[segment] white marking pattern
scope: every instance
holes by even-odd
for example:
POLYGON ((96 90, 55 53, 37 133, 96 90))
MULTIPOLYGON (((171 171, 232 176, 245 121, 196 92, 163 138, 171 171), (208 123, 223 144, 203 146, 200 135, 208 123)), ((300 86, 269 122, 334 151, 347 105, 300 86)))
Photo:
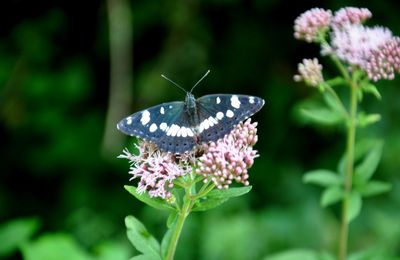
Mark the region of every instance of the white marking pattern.
POLYGON ((234 114, 232 110, 227 110, 226 112, 226 116, 229 118, 231 118, 235 115, 234 114))
POLYGON ((240 108, 241 103, 237 95, 233 95, 230 100, 231 102, 231 106, 238 109, 240 108))
POLYGON ((146 125, 150 120, 150 112, 148 110, 144 110, 142 113, 142 116, 140 122, 141 120, 142 125, 146 125))
POLYGON ((158 128, 156 124, 154 123, 152 124, 151 125, 149 129, 150 132, 155 132, 158 128))

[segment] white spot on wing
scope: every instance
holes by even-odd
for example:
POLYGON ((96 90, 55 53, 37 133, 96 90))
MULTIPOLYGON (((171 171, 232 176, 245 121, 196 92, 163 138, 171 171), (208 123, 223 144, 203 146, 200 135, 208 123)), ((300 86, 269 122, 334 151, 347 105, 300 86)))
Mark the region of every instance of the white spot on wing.
POLYGON ((218 122, 216 119, 211 116, 208 118, 208 121, 210 125, 211 128, 212 126, 217 124, 218 122))
POLYGON ((238 97, 237 95, 233 95, 230 100, 231 102, 231 106, 238 109, 239 107, 240 109, 240 106, 241 102, 240 102, 238 97))
POLYGON ((252 104, 255 102, 254 97, 250 96, 252 97, 249 97, 249 103, 252 104))
POLYGON ((165 113, 165 111, 164 107, 161 107, 160 109, 160 113, 163 114, 165 113))
POLYGON ((149 127, 150 132, 155 132, 158 128, 156 124, 154 122, 152 125, 151 123, 150 129, 149 127))
POLYGON ((133 124, 132 123, 132 117, 128 117, 126 120, 126 123, 129 125, 133 124))
POLYGON ((221 120, 224 116, 225 115, 221 112, 219 112, 216 114, 216 118, 219 120, 221 120))
POLYGON ((162 131, 165 131, 167 127, 167 124, 164 122, 159 125, 161 126, 159 126, 162 131))
POLYGON ((140 122, 141 120, 142 125, 146 125, 150 120, 150 112, 146 110, 145 109, 142 113, 142 116, 140 122))
POLYGON ((216 104, 219 104, 221 101, 220 97, 217 97, 216 100, 216 104))
POLYGON ((178 125, 174 124, 172 124, 172 125, 169 129, 167 133, 168 136, 176 136, 178 131, 181 128, 178 125))
POLYGON ((187 132, 188 128, 184 127, 181 127, 181 136, 183 137, 187 137, 187 132))
POLYGON ((194 134, 193 131, 189 128, 187 128, 187 135, 191 137, 195 135, 194 134))
POLYGON ((235 115, 234 114, 232 110, 227 110, 226 112, 226 116, 230 118, 231 118, 235 115))

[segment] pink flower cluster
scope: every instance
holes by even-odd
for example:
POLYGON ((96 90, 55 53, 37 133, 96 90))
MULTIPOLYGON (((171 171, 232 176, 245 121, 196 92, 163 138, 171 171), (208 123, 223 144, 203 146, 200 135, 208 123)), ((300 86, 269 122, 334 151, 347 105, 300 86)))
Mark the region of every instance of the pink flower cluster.
POLYGON ((295 38, 299 39, 303 39, 309 42, 317 41, 318 33, 323 33, 331 30, 330 39, 330 43, 322 42, 322 54, 327 55, 335 55, 350 66, 356 66, 367 72, 369 79, 376 81, 380 79, 393 79, 396 72, 400 72, 400 61, 399 57, 400 50, 399 37, 395 37, 389 29, 379 26, 371 27, 363 26, 362 23, 366 20, 372 17, 372 13, 366 8, 347 7, 342 8, 335 12, 332 17, 331 11, 318 8, 314 8, 300 15, 295 21, 295 38))
POLYGON ((338 28, 340 28, 350 24, 360 24, 366 20, 372 17, 372 13, 366 8, 346 7, 342 8, 335 12, 334 16, 332 20, 332 26, 338 28))
POLYGON ((369 78, 375 81, 382 79, 386 79, 390 80, 394 79, 395 72, 400 73, 400 37, 393 37, 377 48, 372 50, 366 63, 365 66, 369 78))
POLYGON ((150 197, 159 197, 165 199, 169 198, 173 194, 168 190, 174 187, 173 181, 177 178, 183 176, 193 170, 190 164, 190 154, 185 154, 179 157, 159 150, 155 145, 147 142, 141 142, 137 147, 139 151, 138 156, 131 153, 126 149, 123 150, 123 154, 117 157, 120 158, 125 158, 129 160, 131 165, 129 173, 133 175, 130 180, 139 178, 137 192, 140 194, 147 192, 150 197))
POLYGON ((303 62, 298 64, 298 72, 299 74, 294 76, 294 80, 300 82, 298 81, 303 81, 308 85, 313 87, 317 87, 318 85, 324 81, 322 73, 322 66, 319 62, 317 58, 313 58, 315 59, 303 59, 303 62))
POLYGON ((194 168, 196 173, 204 177, 204 182, 213 181, 219 189, 226 188, 235 180, 245 185, 249 185, 248 178, 248 169, 253 165, 254 159, 258 156, 257 151, 251 147, 258 141, 256 123, 251 123, 249 118, 246 122, 238 124, 231 133, 214 143, 206 144, 199 146, 197 150, 180 155, 164 152, 158 149, 154 144, 146 142, 141 142, 137 145, 138 153, 137 155, 130 153, 126 148, 118 158, 123 158, 128 159, 131 165, 129 173, 133 175, 130 180, 139 179, 137 191, 141 193, 147 192, 150 197, 159 197, 166 200, 172 196, 171 190, 174 186, 174 180, 187 174, 192 173, 194 168))
POLYGON ((295 21, 294 30, 295 31, 294 36, 296 39, 300 39, 304 40, 308 42, 313 42, 317 40, 319 30, 320 31, 327 30, 329 27, 331 22, 332 14, 331 10, 326 10, 319 8, 313 8, 300 15, 295 21))
POLYGON ((258 157, 257 151, 251 147, 258 141, 256 125, 257 127, 257 123, 251 123, 251 119, 249 119, 243 123, 240 123, 230 134, 225 136, 223 139, 210 143, 206 149, 204 154, 199 158, 196 173, 204 176, 204 181, 207 182, 210 178, 219 189, 227 189, 232 182, 234 180, 245 185, 249 185, 248 176, 248 169, 253 165, 255 157, 258 157))
POLYGON ((371 51, 376 49, 391 39, 392 35, 391 31, 386 28, 380 27, 367 27, 360 25, 346 25, 346 26, 339 28, 333 30, 331 37, 331 53, 336 55, 340 59, 351 65, 356 65, 365 68, 365 65, 371 54, 371 51))

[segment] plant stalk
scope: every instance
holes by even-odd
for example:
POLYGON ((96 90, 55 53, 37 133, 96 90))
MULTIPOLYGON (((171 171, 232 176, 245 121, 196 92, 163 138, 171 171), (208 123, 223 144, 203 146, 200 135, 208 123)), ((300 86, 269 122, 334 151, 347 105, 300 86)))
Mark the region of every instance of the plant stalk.
POLYGON ((351 91, 350 104, 350 115, 348 120, 347 131, 347 141, 346 150, 347 162, 345 175, 344 190, 345 195, 342 202, 342 208, 341 223, 339 241, 339 245, 338 260, 345 260, 347 255, 348 235, 348 230, 349 226, 348 217, 349 200, 352 187, 352 181, 354 169, 354 163, 355 141, 356 133, 357 99, 357 85, 355 81, 351 79, 350 84, 351 91))
POLYGON ((178 215, 177 221, 172 234, 169 246, 167 251, 166 258, 168 260, 173 260, 178 242, 184 225, 186 219, 190 212, 192 203, 190 197, 190 187, 189 189, 185 189, 186 192, 184 200, 183 205, 178 215))

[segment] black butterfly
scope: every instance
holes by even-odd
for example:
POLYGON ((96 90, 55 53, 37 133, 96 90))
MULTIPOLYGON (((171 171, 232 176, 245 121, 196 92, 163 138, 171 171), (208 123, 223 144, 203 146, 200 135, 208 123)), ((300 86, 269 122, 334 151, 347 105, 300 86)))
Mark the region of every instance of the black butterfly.
MULTIPOLYGON (((137 112, 121 120, 117 125, 117 129, 126 134, 144 139, 157 145, 160 149, 168 152, 180 154, 193 149, 196 145, 212 141, 216 141, 229 133, 240 122, 251 116, 260 110, 265 102, 262 98, 244 95, 220 94, 207 95, 201 97, 196 100, 191 92, 187 92, 186 97, 184 102, 180 101, 165 103, 151 107, 145 110, 137 112)), ((195 85, 192 89, 208 74, 208 71, 195 85)))

